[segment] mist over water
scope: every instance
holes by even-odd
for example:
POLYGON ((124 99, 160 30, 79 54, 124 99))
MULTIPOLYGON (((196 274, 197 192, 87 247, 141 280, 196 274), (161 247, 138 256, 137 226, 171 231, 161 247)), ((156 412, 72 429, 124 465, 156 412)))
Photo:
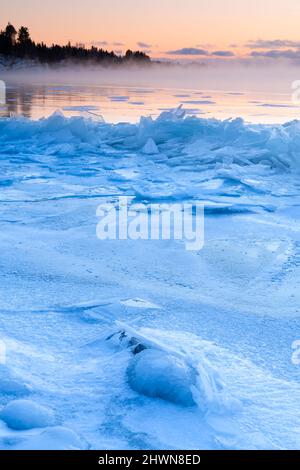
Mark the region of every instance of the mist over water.
POLYGON ((292 100, 292 84, 298 77, 298 67, 284 65, 242 64, 234 62, 230 64, 218 63, 201 65, 197 64, 184 65, 166 64, 154 64, 150 66, 108 67, 93 66, 37 67, 2 72, 0 78, 7 83, 7 105, 0 110, 1 115, 21 114, 36 119, 50 114, 60 107, 69 116, 88 111, 100 112, 106 120, 113 122, 125 121, 136 122, 141 115, 158 116, 161 111, 182 105, 190 114, 225 119, 232 117, 241 117, 251 122, 276 123, 298 118, 300 109, 292 100))
POLYGON ((281 65, 269 63, 243 63, 232 61, 231 63, 175 64, 176 63, 155 64, 144 66, 133 65, 127 66, 83 66, 79 65, 69 66, 38 66, 2 71, 1 76, 5 79, 10 81, 24 84, 57 82, 67 84, 86 84, 95 85, 165 87, 195 89, 203 88, 239 92, 255 91, 260 92, 289 93, 291 84, 295 80, 300 77, 300 71, 298 67, 282 63, 281 65))

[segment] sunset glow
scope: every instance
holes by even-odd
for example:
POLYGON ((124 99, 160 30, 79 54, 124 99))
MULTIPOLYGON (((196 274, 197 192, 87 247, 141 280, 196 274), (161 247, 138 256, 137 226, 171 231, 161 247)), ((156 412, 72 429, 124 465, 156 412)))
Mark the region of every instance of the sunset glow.
POLYGON ((128 48, 145 50, 153 57, 179 58, 183 56, 197 60, 210 56, 230 59, 235 56, 248 56, 254 50, 282 50, 287 51, 296 49, 300 40, 299 24, 300 12, 300 4, 298 0, 201 0, 126 0, 87 0, 83 2, 76 0, 57 1, 15 0, 13 4, 7 2, 1 6, 2 27, 9 21, 17 27, 24 24, 29 27, 32 37, 37 41, 43 41, 49 44, 53 42, 63 44, 69 41, 89 45, 93 44, 122 53, 128 48), (269 40, 265 48, 248 47, 250 41, 269 40))

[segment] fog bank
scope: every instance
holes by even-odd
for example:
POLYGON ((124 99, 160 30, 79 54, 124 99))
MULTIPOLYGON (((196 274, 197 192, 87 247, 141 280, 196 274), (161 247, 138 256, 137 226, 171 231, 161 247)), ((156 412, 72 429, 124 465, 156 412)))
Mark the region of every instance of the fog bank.
POLYGON ((35 84, 48 84, 75 85, 114 86, 186 89, 193 90, 222 90, 230 92, 258 92, 287 93, 291 92, 291 83, 300 78, 300 68, 286 64, 242 64, 233 62, 229 64, 215 64, 205 65, 197 64, 193 65, 153 64, 146 67, 136 66, 122 67, 80 66, 82 65, 60 67, 38 66, 0 72, 0 78, 8 83, 35 84))

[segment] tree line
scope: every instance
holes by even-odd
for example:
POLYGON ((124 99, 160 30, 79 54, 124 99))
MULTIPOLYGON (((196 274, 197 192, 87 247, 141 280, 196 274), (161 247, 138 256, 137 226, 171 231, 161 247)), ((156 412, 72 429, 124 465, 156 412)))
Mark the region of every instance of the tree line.
POLYGON ((66 45, 62 46, 55 44, 48 46, 44 42, 38 43, 34 42, 30 36, 29 29, 22 25, 17 32, 15 28, 12 24, 8 23, 5 29, 0 31, 0 54, 6 56, 24 59, 31 59, 36 60, 42 63, 55 63, 65 61, 90 61, 98 63, 107 62, 116 64, 121 63, 135 62, 142 63, 149 63, 151 60, 148 55, 141 51, 135 51, 127 50, 124 56, 118 55, 112 51, 111 52, 94 46, 87 48, 83 45, 72 46, 70 42, 66 45))

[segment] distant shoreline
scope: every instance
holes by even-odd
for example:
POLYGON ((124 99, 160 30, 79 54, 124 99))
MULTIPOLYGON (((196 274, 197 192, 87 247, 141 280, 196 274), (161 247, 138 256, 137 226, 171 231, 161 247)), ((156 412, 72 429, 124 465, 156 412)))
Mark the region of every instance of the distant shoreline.
POLYGON ((139 61, 134 60, 115 62, 104 59, 100 61, 89 59, 65 59, 55 62, 42 62, 37 59, 26 58, 22 58, 11 55, 5 55, 0 53, 0 71, 10 71, 22 69, 29 69, 37 68, 49 70, 78 66, 79 67, 111 68, 136 67, 136 66, 146 68, 153 65, 173 65, 169 62, 151 61, 139 61))
POLYGON ((50 70, 65 69, 69 67, 77 67, 106 68, 112 68, 119 69, 131 67, 148 68, 154 65, 172 65, 171 63, 155 61, 152 61, 144 63, 140 63, 133 60, 132 62, 125 62, 113 63, 104 60, 99 62, 91 60, 76 60, 68 59, 57 62, 48 63, 46 62, 41 62, 35 59, 24 58, 20 58, 13 56, 7 56, 0 53, 0 72, 8 72, 12 71, 33 69, 50 70))
POLYGON ((42 42, 37 43, 31 38, 29 30, 26 26, 21 26, 18 31, 11 23, 8 23, 4 30, 0 30, 0 55, 5 58, 7 64, 14 63, 13 60, 27 60, 34 63, 51 65, 69 61, 73 63, 81 63, 110 64, 119 65, 125 63, 136 63, 147 64, 151 63, 151 58, 142 50, 133 51, 129 49, 123 54, 116 53, 114 50, 110 51, 94 46, 86 47, 85 44, 76 44, 74 45, 69 42, 65 45, 53 44, 49 46, 42 42))
POLYGON ((169 61, 154 59, 145 62, 132 60, 128 61, 114 62, 103 60, 104 61, 84 60, 76 60, 68 59, 57 62, 49 63, 41 62, 35 59, 21 58, 9 55, 4 55, 0 53, 0 73, 8 72, 12 72, 20 70, 32 70, 49 71, 66 70, 72 68, 88 68, 91 70, 103 70, 107 69, 122 70, 126 69, 129 70, 145 69, 144 70, 154 69, 158 67, 168 70, 168 69, 179 68, 183 69, 187 68, 192 69, 202 69, 207 67, 207 64, 200 62, 190 62, 182 63, 175 61, 169 61))

